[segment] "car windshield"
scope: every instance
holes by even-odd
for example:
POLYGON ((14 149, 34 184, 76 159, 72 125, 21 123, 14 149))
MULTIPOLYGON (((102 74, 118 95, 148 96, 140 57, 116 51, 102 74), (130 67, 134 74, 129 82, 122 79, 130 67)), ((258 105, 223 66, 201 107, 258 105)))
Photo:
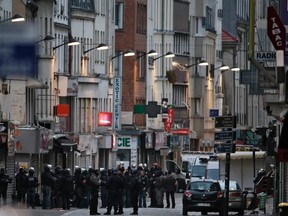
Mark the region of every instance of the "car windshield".
POLYGON ((219 169, 207 169, 207 178, 217 180, 219 180, 220 176, 219 175, 219 169))
POLYGON ((190 190, 205 191, 219 191, 219 187, 217 183, 209 181, 196 181, 194 182, 190 182, 189 187, 190 190))
POLYGON ((205 175, 207 167, 206 165, 196 165, 192 167, 192 175, 190 176, 195 177, 205 177, 205 175))
POLYGON ((188 172, 192 172, 192 166, 190 162, 188 161, 183 161, 182 166, 182 171, 186 173, 188 172))
MULTIPOLYGON (((236 183, 238 182, 230 182, 229 185, 229 189, 230 191, 241 190, 240 186, 236 183)), ((225 181, 221 181, 220 184, 222 190, 225 190, 225 181)))

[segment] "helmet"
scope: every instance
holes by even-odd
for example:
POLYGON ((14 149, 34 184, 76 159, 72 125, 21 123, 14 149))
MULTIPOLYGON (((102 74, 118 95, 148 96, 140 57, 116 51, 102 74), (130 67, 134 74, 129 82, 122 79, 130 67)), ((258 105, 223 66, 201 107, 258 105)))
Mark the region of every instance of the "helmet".
POLYGON ((67 168, 63 171, 63 174, 67 176, 70 175, 70 170, 71 169, 67 168))
POLYGON ((28 175, 32 175, 36 172, 35 171, 34 167, 30 167, 28 173, 30 174, 28 175))
POLYGON ((49 165, 48 164, 44 166, 44 171, 46 172, 50 172, 51 170, 49 165))
POLYGON ((55 173, 58 173, 62 171, 62 167, 60 166, 56 166, 55 169, 55 173))

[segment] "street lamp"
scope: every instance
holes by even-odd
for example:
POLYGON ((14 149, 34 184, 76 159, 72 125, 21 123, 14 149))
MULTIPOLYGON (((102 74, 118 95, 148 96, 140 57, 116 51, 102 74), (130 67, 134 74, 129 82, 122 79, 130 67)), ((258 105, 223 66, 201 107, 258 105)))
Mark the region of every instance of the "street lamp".
POLYGON ((44 41, 45 42, 50 41, 55 39, 53 36, 49 35, 47 35, 47 36, 35 42, 36 44, 41 42, 44 41))
POLYGON ((130 56, 135 56, 135 53, 131 50, 129 50, 125 52, 122 52, 119 54, 115 56, 111 57, 111 61, 112 60, 118 57, 123 56, 127 57, 130 56))
POLYGON ((92 48, 84 51, 83 53, 86 54, 86 53, 95 49, 100 50, 104 50, 109 49, 109 46, 103 43, 101 43, 95 47, 92 48))
POLYGON ((156 51, 152 49, 153 50, 151 50, 147 53, 143 53, 142 55, 138 56, 137 55, 137 59, 138 59, 144 56, 154 56, 158 55, 157 51, 156 51))
POLYGON ((58 45, 54 47, 53 46, 53 51, 58 48, 65 45, 71 46, 75 46, 80 44, 80 42, 73 38, 71 39, 67 42, 65 42, 62 44, 58 45))
POLYGON ((153 58, 153 62, 157 60, 158 59, 162 58, 163 57, 167 58, 171 58, 175 57, 175 54, 174 53, 169 51, 170 52, 168 52, 165 54, 154 59, 153 58))
POLYGON ((200 62, 190 65, 186 66, 186 68, 189 68, 196 65, 203 66, 208 66, 209 64, 207 61, 203 60, 200 61, 200 62))
POLYGON ((16 14, 11 18, 9 18, 4 20, 0 22, 0 24, 7 21, 11 20, 11 22, 21 22, 25 21, 25 18, 22 16, 18 14, 16 14))

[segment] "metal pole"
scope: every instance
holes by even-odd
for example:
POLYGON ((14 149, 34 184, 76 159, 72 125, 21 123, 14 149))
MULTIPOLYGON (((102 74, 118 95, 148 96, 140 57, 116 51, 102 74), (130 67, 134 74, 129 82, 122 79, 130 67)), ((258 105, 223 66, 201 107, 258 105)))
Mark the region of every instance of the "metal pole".
POLYGON ((229 210, 228 212, 229 204, 229 189, 230 173, 230 163, 231 157, 230 153, 226 153, 226 158, 225 175, 225 187, 224 204, 224 216, 228 216, 229 210))

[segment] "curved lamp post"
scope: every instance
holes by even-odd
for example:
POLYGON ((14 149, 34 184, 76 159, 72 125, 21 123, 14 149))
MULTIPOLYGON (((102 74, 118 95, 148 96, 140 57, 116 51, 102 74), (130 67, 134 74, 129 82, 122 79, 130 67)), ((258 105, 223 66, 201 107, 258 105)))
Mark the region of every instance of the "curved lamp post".
POLYGON ((11 20, 11 22, 21 22, 25 21, 25 18, 19 14, 15 14, 13 17, 6 19, 2 21, 0 21, 0 24, 7 21, 11 20))

